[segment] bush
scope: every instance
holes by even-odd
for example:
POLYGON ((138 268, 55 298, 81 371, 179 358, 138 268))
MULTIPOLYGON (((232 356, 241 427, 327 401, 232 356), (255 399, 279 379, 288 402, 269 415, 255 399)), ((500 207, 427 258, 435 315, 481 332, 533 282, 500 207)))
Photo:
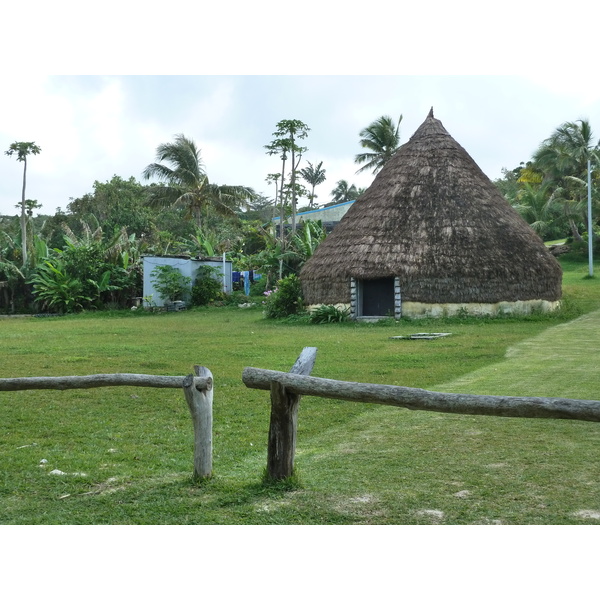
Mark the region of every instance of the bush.
POLYGON ((343 322, 348 320, 351 311, 347 308, 341 309, 333 305, 322 305, 310 314, 310 322, 317 324, 335 322, 343 322))
POLYGON ((251 285, 250 290, 250 296, 263 296, 265 291, 266 291, 267 277, 263 275, 259 280, 255 278, 251 285))
POLYGON ((265 303, 265 316, 268 318, 282 318, 292 315, 299 314, 304 311, 302 291, 300 281, 296 275, 289 275, 278 282, 278 287, 273 291, 266 291, 267 299, 265 303))
POLYGON ((80 280, 69 275, 63 262, 60 258, 56 258, 52 261, 48 260, 39 266, 29 281, 33 286, 33 291, 36 302, 44 310, 57 310, 61 313, 79 311, 91 303, 92 298, 85 295, 84 286, 80 280))
POLYGON ((201 266, 199 270, 194 284, 192 288, 191 297, 192 304, 196 306, 204 306, 222 298, 222 285, 220 281, 215 278, 215 274, 220 272, 215 267, 201 266))
POLYGON ((172 302, 178 300, 182 300, 188 288, 191 278, 183 275, 176 269, 169 265, 161 265, 154 268, 151 277, 156 290, 165 302, 172 302))

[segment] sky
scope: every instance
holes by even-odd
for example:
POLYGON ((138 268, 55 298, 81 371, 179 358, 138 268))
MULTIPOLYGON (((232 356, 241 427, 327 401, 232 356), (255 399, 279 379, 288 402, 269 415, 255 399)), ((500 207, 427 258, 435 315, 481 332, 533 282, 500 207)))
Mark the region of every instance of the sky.
POLYGON ((197 142, 206 172, 213 183, 249 186, 270 197, 275 189, 265 181, 268 174, 280 172, 280 158, 267 155, 264 146, 270 142, 279 120, 297 118, 310 127, 300 168, 323 161, 327 180, 316 189, 318 203, 329 202, 332 189, 341 178, 362 188, 374 181, 371 173, 356 174, 355 154, 361 152, 359 131, 384 114, 396 120, 402 115, 400 143, 406 143, 433 107, 435 115, 492 180, 501 177, 503 168, 511 169, 528 160, 539 144, 563 122, 585 118, 600 132, 600 84, 585 90, 575 85, 558 85, 541 77, 497 75, 197 75, 51 75, 13 76, 8 82, 20 93, 0 96, 0 148, 0 215, 16 214, 21 194, 23 164, 4 154, 13 141, 32 141, 41 147, 41 153, 28 159, 26 197, 42 203, 41 214, 53 214, 58 207, 65 211, 70 200, 92 192, 94 181, 106 182, 116 175, 141 181, 144 168, 155 160, 156 147, 182 133, 197 142))

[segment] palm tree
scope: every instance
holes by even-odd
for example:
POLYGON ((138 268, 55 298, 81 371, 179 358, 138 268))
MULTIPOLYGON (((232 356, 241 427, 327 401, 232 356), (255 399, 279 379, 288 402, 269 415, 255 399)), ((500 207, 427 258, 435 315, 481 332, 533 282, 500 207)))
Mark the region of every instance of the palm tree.
POLYGON ((314 193, 315 187, 324 182, 326 178, 325 173, 325 169, 322 169, 323 160, 315 168, 310 161, 307 161, 309 166, 301 170, 300 173, 304 180, 311 185, 311 192, 309 196, 309 204, 312 209, 316 196, 314 193))
POLYGON ((20 203, 21 213, 20 217, 21 231, 22 257, 22 265, 26 267, 27 261, 27 225, 28 221, 27 206, 27 202, 25 198, 26 184, 27 160, 27 155, 36 155, 41 152, 41 148, 34 142, 14 142, 9 147, 5 154, 9 156, 16 154, 17 161, 23 162, 24 167, 23 172, 22 198, 20 203))
POLYGON ((333 197, 333 204, 337 204, 357 199, 360 193, 354 184, 350 184, 345 180, 339 180, 330 195, 333 197))
POLYGON ((565 218, 568 222, 574 238, 578 241, 582 241, 577 224, 585 222, 587 218, 585 196, 588 161, 598 164, 600 160, 600 143, 593 145, 593 134, 589 123, 586 119, 573 122, 565 122, 554 131, 552 135, 543 142, 533 156, 533 166, 543 174, 545 181, 555 188, 554 195, 555 203, 559 203, 565 218))
POLYGON ((277 123, 277 129, 273 134, 275 138, 271 143, 265 146, 268 154, 271 155, 278 154, 281 158, 282 162, 281 183, 280 181, 281 208, 284 204, 284 192, 291 193, 291 201, 292 213, 291 217, 292 233, 295 234, 296 230, 297 199, 299 188, 296 181, 297 169, 303 154, 307 151, 306 147, 298 146, 296 142, 307 137, 310 128, 300 120, 292 119, 294 120, 282 120, 277 123), (289 152, 291 165, 289 185, 285 183, 285 168, 289 152))
POLYGON ((360 132, 360 146, 370 151, 356 155, 355 160, 357 164, 367 163, 355 173, 360 173, 366 170, 372 169, 373 174, 377 174, 398 148, 400 139, 399 128, 402 118, 401 114, 395 126, 391 117, 385 115, 378 118, 367 127, 360 132))
POLYGON ((538 235, 544 239, 550 234, 556 231, 557 227, 557 221, 560 217, 560 210, 557 206, 556 199, 556 194, 550 192, 550 184, 546 183, 540 186, 529 183, 523 183, 522 188, 518 191, 515 202, 513 206, 521 215, 538 235))
POLYGON ((254 199, 257 194, 250 188, 242 186, 219 185, 210 183, 204 169, 199 150, 193 141, 182 134, 177 134, 174 142, 162 144, 157 147, 156 158, 158 162, 148 165, 143 172, 144 179, 155 177, 165 184, 150 188, 150 204, 156 206, 180 205, 185 207, 187 217, 193 218, 198 229, 202 232, 202 211, 213 210, 219 214, 230 217, 236 217, 235 210, 247 200, 254 199))

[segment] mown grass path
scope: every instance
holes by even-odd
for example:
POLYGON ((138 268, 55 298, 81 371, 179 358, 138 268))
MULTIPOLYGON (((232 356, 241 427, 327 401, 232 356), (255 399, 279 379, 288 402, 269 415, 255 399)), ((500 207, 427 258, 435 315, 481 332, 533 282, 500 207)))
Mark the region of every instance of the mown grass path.
POLYGON ((473 393, 478 394, 546 396, 580 399, 600 400, 600 311, 594 311, 570 322, 554 326, 533 337, 520 342, 507 350, 505 360, 474 371, 436 388, 440 391, 473 393))

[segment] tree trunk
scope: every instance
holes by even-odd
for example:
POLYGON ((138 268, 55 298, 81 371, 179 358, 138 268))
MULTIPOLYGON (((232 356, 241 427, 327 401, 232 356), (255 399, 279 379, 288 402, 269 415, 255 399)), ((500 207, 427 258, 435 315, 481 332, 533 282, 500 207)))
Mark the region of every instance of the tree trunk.
POLYGON ((574 241, 579 242, 583 242, 583 239, 580 234, 576 225, 572 219, 569 219, 569 223, 573 237, 574 241))
POLYGON ((285 227, 284 220, 285 216, 284 203, 284 178, 285 170, 286 156, 285 151, 282 157, 281 185, 280 186, 280 238, 282 242, 282 248, 284 243, 284 231, 285 227))
POLYGON ((21 212, 20 219, 21 233, 22 263, 23 267, 26 267, 28 258, 27 253, 27 218, 25 201, 26 187, 26 180, 27 160, 25 155, 23 161, 24 163, 23 176, 22 197, 21 202, 21 212))
POLYGON ((292 167, 291 176, 292 198, 292 235, 295 235, 296 231, 296 199, 295 176, 296 170, 295 159, 294 138, 292 133, 291 140, 291 161, 292 167))

